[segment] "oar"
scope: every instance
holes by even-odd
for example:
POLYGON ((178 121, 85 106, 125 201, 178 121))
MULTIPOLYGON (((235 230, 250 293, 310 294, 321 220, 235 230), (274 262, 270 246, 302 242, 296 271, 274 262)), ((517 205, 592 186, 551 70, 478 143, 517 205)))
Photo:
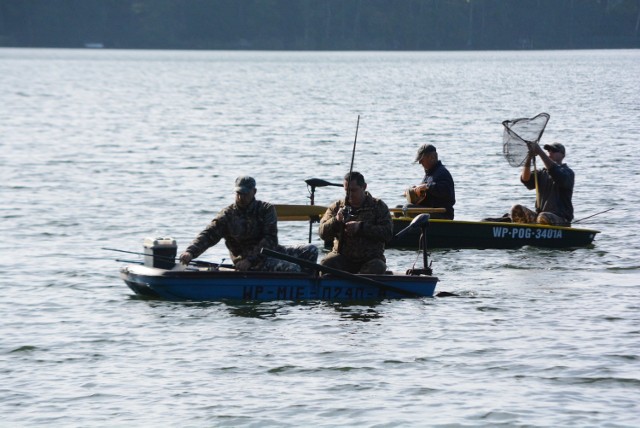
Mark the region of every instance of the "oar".
MULTIPOLYGON (((326 212, 327 206, 315 205, 275 204, 275 206, 279 221, 308 221, 310 217, 321 216, 326 212)), ((446 208, 411 207, 406 209, 400 208, 391 208, 388 210, 392 213, 421 214, 442 213, 446 212, 446 208)))
POLYGON ((447 209, 443 208, 438 208, 416 207, 411 207, 409 208, 391 208, 388 210, 392 213, 422 214, 441 213, 445 213, 447 209))
POLYGON ((292 204, 288 205, 284 204, 274 204, 279 221, 309 221, 310 218, 316 216, 322 216, 326 211, 328 207, 317 205, 298 205, 292 204))
POLYGON ((358 275, 352 274, 348 272, 322 265, 306 260, 298 258, 272 250, 264 248, 260 251, 266 255, 300 265, 300 266, 320 271, 326 272, 341 278, 369 285, 375 286, 383 290, 395 292, 402 295, 410 297, 418 297, 418 295, 410 291, 398 288, 373 279, 358 275))

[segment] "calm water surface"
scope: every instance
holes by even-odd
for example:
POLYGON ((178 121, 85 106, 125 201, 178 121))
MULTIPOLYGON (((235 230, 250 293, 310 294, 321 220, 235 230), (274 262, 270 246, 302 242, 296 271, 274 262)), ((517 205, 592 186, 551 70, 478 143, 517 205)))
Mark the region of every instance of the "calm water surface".
MULTIPOLYGON (((0 49, 0 249, 3 259, 0 293, 0 410, 2 426, 416 426, 636 426, 640 409, 640 252, 637 142, 640 138, 640 51, 425 53, 308 53, 36 50, 0 49), (411 161, 419 144, 433 143, 457 182, 456 218, 473 220, 503 214, 515 202, 533 205, 535 195, 519 184, 517 171, 501 156, 502 121, 544 112, 552 116, 541 142, 560 141, 567 147, 567 162, 577 173, 574 203, 578 220, 613 207, 612 211, 584 221, 583 226, 600 230, 593 247, 571 250, 546 249, 433 251, 432 258, 440 289, 460 297, 391 301, 368 306, 323 303, 203 304, 136 300, 118 276, 118 254, 105 252, 103 246, 139 252, 144 237, 173 235, 182 250, 219 210, 233 200, 233 178, 246 173, 257 177, 259 198, 277 203, 308 203, 305 178, 317 177, 337 182, 348 171, 357 115, 361 116, 355 167, 367 177, 370 191, 391 205, 402 203, 402 190, 423 175, 411 161)), ((307 240, 306 223, 280 223, 280 240, 287 245, 307 240)), ((420 258, 414 251, 388 250, 389 266, 402 272, 420 258)), ((316 203, 325 205, 341 195, 338 188, 317 189, 316 203)), ((217 262, 228 255, 221 243, 202 257, 217 262)))

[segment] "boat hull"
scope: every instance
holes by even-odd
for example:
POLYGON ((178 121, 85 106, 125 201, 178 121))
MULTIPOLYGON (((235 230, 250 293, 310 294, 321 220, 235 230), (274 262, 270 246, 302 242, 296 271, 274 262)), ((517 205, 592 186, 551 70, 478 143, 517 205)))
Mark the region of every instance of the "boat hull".
MULTIPOLYGON (((551 226, 536 224, 525 224, 498 222, 485 222, 432 219, 428 222, 427 235, 429 248, 442 248, 461 249, 465 248, 488 249, 499 249, 518 248, 524 246, 529 246, 553 248, 566 248, 583 247, 591 245, 598 231, 594 230, 569 227, 551 226)), ((420 236, 420 228, 409 231, 400 238, 394 238, 387 248, 418 248, 420 236)), ((412 218, 393 218, 394 236, 410 224, 412 218)))
POLYGON ((381 282, 389 286, 407 292, 403 293, 362 282, 330 276, 317 276, 301 273, 215 271, 201 270, 167 270, 143 266, 134 265, 123 267, 120 272, 121 278, 136 294, 151 298, 175 301, 264 301, 283 300, 370 301, 386 299, 406 298, 408 292, 415 297, 433 297, 438 278, 431 276, 393 275, 361 275, 366 278, 381 282))

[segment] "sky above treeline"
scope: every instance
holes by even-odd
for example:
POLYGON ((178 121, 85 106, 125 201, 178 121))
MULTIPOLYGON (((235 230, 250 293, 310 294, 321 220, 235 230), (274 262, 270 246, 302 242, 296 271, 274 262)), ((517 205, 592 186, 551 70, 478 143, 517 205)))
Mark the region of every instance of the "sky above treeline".
POLYGON ((129 49, 238 49, 299 50, 454 50, 640 48, 640 0, 28 0, 0 0, 0 47, 81 47, 86 46, 129 49))

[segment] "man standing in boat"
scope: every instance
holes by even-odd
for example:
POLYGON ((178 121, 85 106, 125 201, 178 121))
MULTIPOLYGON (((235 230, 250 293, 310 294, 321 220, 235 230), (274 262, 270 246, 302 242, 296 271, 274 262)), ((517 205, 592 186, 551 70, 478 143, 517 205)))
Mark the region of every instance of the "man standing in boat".
POLYGON ((370 193, 366 191, 367 185, 362 174, 354 171, 345 175, 343 184, 346 192, 346 197, 331 204, 321 219, 319 227, 319 235, 325 241, 333 241, 333 249, 320 263, 326 266, 354 273, 373 274, 384 274, 387 268, 384 254, 385 246, 393 237, 393 226, 389 208, 382 200, 372 197, 370 193))
POLYGON ((453 178, 447 169, 438 158, 438 154, 435 147, 430 144, 424 144, 418 150, 415 161, 423 167, 425 174, 421 184, 411 187, 404 192, 410 207, 445 208, 446 213, 434 213, 430 214, 431 218, 454 219, 455 189, 453 178))
POLYGON ((513 223, 535 223, 562 226, 570 226, 573 216, 572 196, 574 184, 574 172, 563 162, 566 152, 565 147, 558 142, 551 144, 545 144, 543 150, 538 143, 533 143, 524 164, 521 176, 521 182, 530 190, 535 189, 536 185, 535 173, 531 173, 531 163, 536 154, 543 161, 545 168, 537 172, 537 177, 539 197, 536 203, 536 212, 521 205, 513 205, 510 215, 513 223))
POLYGON ((272 204, 254 199, 257 191, 255 179, 248 176, 236 178, 235 185, 235 203, 223 209, 180 256, 180 262, 186 265, 224 238, 235 268, 240 271, 301 271, 300 265, 268 257, 261 254, 261 249, 266 248, 280 252, 315 263, 318 255, 318 248, 310 244, 287 247, 278 245, 277 228, 277 216, 275 208, 272 204))

